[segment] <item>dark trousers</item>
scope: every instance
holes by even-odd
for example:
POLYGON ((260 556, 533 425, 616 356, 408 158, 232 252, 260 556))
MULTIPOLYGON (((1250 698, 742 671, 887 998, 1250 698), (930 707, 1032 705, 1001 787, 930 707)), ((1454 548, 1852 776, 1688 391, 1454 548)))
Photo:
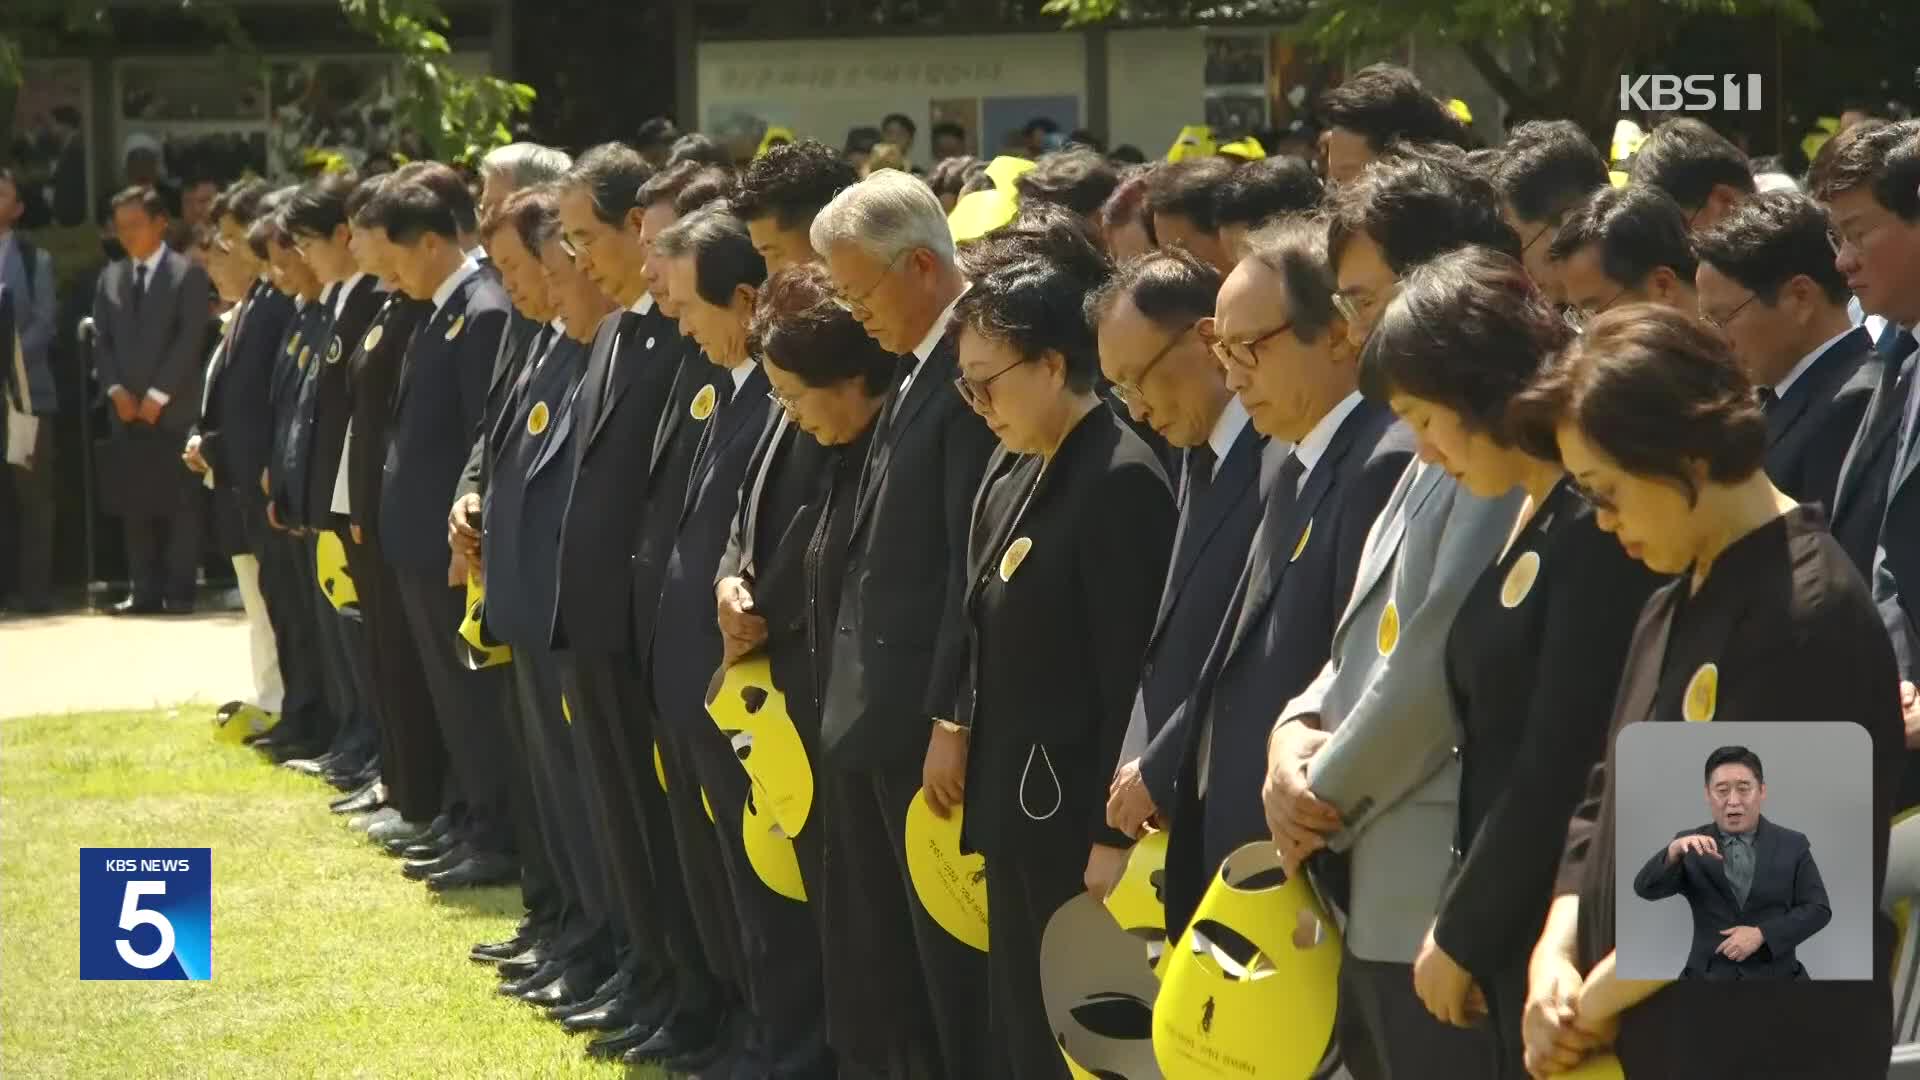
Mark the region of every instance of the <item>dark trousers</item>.
POLYGON ((1336 1035, 1345 1066, 1356 1080, 1471 1080, 1502 1075, 1496 1067, 1494 1037, 1486 1026, 1469 1029, 1452 1027, 1432 1017, 1413 989, 1412 964, 1364 960, 1345 951, 1338 981, 1340 1005, 1336 1035))
POLYGON ((508 673, 499 666, 470 671, 461 659, 457 634, 464 612, 464 592, 446 585, 444 574, 394 568, 412 641, 413 659, 422 666, 460 801, 454 809, 462 822, 464 839, 474 851, 512 853, 515 847, 506 758, 513 746, 507 730, 504 703, 510 692, 508 673))
POLYGON ((1052 1032, 1041 991, 1039 961, 1041 942, 1048 922, 1059 907, 1084 890, 1085 852, 1061 851, 1051 859, 1027 855, 985 861, 992 945, 988 954, 989 1012, 989 1040, 1003 1056, 1002 1067, 990 1074, 1019 1080, 1067 1080, 1070 1074, 1052 1032))
POLYGON ((184 608, 193 607, 196 597, 204 499, 190 495, 183 497, 181 507, 163 516, 138 515, 122 518, 125 548, 133 598, 141 603, 156 603, 164 600, 167 604, 184 608))
POLYGON ((43 609, 51 605, 51 574, 55 515, 53 439, 54 417, 40 417, 30 468, 10 468, 14 504, 18 529, 15 592, 21 604, 30 609, 43 609))
POLYGON ((524 748, 515 780, 516 825, 525 881, 528 867, 540 864, 534 875, 550 875, 565 908, 573 910, 570 921, 582 937, 606 933, 609 907, 598 850, 594 846, 565 710, 557 656, 546 648, 513 643, 513 661, 510 666, 517 696, 519 741, 524 748))
POLYGON ((350 746, 366 746, 375 731, 371 710, 370 675, 364 628, 358 616, 337 610, 319 584, 317 572, 317 552, 321 531, 309 530, 303 538, 306 549, 305 564, 316 572, 308 575, 317 638, 320 643, 329 709, 338 720, 331 751, 344 751, 350 746))
POLYGON ((708 947, 709 939, 694 912, 710 901, 722 868, 712 866, 704 879, 685 871, 672 815, 653 760, 653 711, 634 661, 623 653, 567 652, 561 656, 562 682, 573 713, 573 746, 592 801, 590 809, 610 902, 618 908, 617 922, 637 978, 644 987, 672 985, 678 1007, 698 1012, 719 1007, 723 994, 708 947))
POLYGON ((1485 1024, 1492 1043, 1490 1050, 1495 1068, 1488 1075, 1499 1080, 1528 1080, 1524 1064, 1524 1046, 1522 1025, 1527 989, 1526 965, 1524 961, 1479 982, 1486 997, 1489 1014, 1485 1024))
POLYGON ((408 821, 426 823, 442 808, 448 765, 422 665, 415 655, 411 634, 394 574, 371 539, 354 544, 350 535, 345 549, 358 594, 367 647, 369 676, 375 705, 372 714, 378 726, 376 741, 388 803, 408 821))
POLYGON ((332 734, 335 724, 326 700, 325 677, 316 622, 308 610, 316 590, 313 567, 303 544, 289 533, 272 529, 267 520, 264 500, 256 492, 236 492, 236 502, 247 544, 259 563, 259 584, 273 630, 284 690, 281 717, 275 738, 315 741, 332 734))
POLYGON ((987 955, 954 938, 931 917, 914 892, 906 862, 905 818, 920 785, 919 765, 898 765, 874 771, 842 772, 823 767, 816 789, 816 805, 805 832, 827 829, 824 893, 815 905, 822 920, 830 1037, 845 1076, 850 1064, 869 1076, 965 1078, 992 1075, 987 1016, 987 955))

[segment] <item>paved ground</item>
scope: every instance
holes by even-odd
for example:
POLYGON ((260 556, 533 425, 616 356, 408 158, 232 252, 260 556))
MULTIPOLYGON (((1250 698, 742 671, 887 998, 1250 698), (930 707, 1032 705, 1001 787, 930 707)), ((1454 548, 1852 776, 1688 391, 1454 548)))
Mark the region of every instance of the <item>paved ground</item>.
POLYGON ((245 694, 252 684, 245 619, 237 610, 182 617, 117 618, 98 614, 70 614, 34 618, 0 617, 0 718, 87 711, 168 707, 192 700, 216 706, 245 694))

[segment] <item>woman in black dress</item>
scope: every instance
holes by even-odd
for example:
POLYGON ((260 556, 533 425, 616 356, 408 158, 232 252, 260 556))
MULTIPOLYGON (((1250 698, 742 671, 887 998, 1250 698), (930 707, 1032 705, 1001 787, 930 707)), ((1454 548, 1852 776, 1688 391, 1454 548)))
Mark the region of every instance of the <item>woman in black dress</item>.
POLYGON ((991 1041, 1004 1053, 1006 1078, 1063 1080, 1068 1074, 1042 1002, 1039 966, 1040 939, 1054 911, 1085 888, 1104 894, 1119 874, 1128 840, 1105 825, 1106 785, 1115 767, 1171 549, 1176 514, 1167 478, 1153 451, 1095 393, 1099 370, 1094 337, 1081 312, 1082 300, 1111 270, 1083 233, 1038 223, 1010 226, 967 253, 972 290, 958 302, 958 389, 999 438, 974 504, 968 550, 970 575, 963 603, 968 627, 966 676, 955 716, 968 735, 962 846, 985 854, 991 946, 988 955, 991 1041))
MULTIPOLYGON (((1525 427, 1554 433, 1563 460, 1605 529, 1650 570, 1679 577, 1651 594, 1637 622, 1615 699, 1612 733, 1631 723, 1723 720, 1860 724, 1871 740, 1872 894, 1880 896, 1885 876, 1889 819, 1903 761, 1903 730, 1893 649, 1864 584, 1814 507, 1800 506, 1773 486, 1763 471, 1765 424, 1762 410, 1721 337, 1685 314, 1649 305, 1631 305, 1602 314, 1518 405, 1525 427)), ((1573 818, 1547 924, 1532 954, 1524 1028, 1528 1069, 1550 1076, 1611 1043, 1629 1077, 1885 1077, 1891 1048, 1891 921, 1875 912, 1876 977, 1862 981, 1632 982, 1615 976, 1615 762, 1610 748, 1573 818)))
POLYGON ((1455 870, 1414 966, 1415 989, 1437 1020, 1462 1026, 1479 1023, 1480 996, 1498 1042, 1499 1077, 1525 1077, 1520 1034, 1527 958, 1544 920, 1564 838, 1564 825, 1604 747, 1612 697, 1634 623, 1657 579, 1606 535, 1569 479, 1551 440, 1523 440, 1507 419, 1508 406, 1571 341, 1574 334, 1539 292, 1518 260, 1473 246, 1438 258, 1410 274, 1369 339, 1360 370, 1367 393, 1387 401, 1417 434, 1423 459, 1439 462, 1476 496, 1496 499, 1517 486, 1527 491, 1504 554, 1475 583, 1450 628, 1446 658, 1448 684, 1458 722, 1462 773, 1454 845, 1455 870))

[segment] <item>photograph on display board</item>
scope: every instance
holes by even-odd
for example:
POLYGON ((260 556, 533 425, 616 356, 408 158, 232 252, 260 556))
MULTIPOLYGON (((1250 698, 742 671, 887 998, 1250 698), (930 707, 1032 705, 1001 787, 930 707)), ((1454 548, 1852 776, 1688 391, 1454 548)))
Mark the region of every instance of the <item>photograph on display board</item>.
POLYGON ((15 103, 6 155, 19 174, 19 194, 25 205, 24 228, 84 225, 92 201, 89 150, 91 133, 90 74, 86 61, 27 62, 15 103))
POLYGON ((991 97, 981 99, 982 123, 979 143, 983 157, 1003 153, 1037 155, 1049 149, 1057 149, 1064 135, 1081 125, 1080 101, 1075 95, 1025 96, 991 97), (1058 129, 1052 138, 1028 138, 1027 129, 1037 119, 1050 120, 1058 129))
POLYGON ((397 66, 383 57, 277 60, 270 67, 272 123, 271 143, 275 168, 297 173, 337 156, 357 170, 364 170, 369 162, 384 158, 387 164, 427 156, 423 140, 396 121, 397 106, 403 91, 397 66))
POLYGON ((1206 40, 1205 85, 1209 87, 1260 85, 1266 80, 1268 39, 1266 35, 1210 35, 1206 40))
POLYGON ((981 152, 980 130, 981 126, 981 108, 980 99, 976 97, 933 99, 929 101, 930 134, 932 129, 947 123, 958 125, 965 133, 963 154, 978 156, 981 152))
POLYGON ((210 123, 227 122, 258 124, 266 119, 266 93, 257 67, 252 64, 187 61, 173 59, 125 61, 119 67, 120 114, 123 121, 150 124, 188 122, 210 123))

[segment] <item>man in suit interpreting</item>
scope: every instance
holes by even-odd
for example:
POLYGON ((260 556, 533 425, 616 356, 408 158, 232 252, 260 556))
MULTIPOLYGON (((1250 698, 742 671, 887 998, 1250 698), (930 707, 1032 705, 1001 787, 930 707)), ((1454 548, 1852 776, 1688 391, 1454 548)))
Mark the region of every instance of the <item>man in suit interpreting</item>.
MULTIPOLYGON (((1269 827, 1289 869, 1324 850, 1343 858, 1313 857, 1308 867, 1317 889, 1345 918, 1337 1041, 1346 1065, 1358 1080, 1404 1077, 1483 1077, 1494 1073, 1489 1029, 1449 1027, 1427 1012, 1414 991, 1410 967, 1426 935, 1449 871, 1459 785, 1454 719, 1445 686, 1444 649, 1448 629, 1468 590, 1506 541, 1517 511, 1518 491, 1495 500, 1472 496, 1439 465, 1421 461, 1409 467, 1389 497, 1364 546, 1351 595, 1336 623, 1330 661, 1308 688, 1281 709, 1269 740, 1263 799, 1269 827)), ((1445 158, 1410 155, 1375 163, 1336 195, 1327 247, 1339 287, 1333 298, 1355 344, 1362 341, 1403 275, 1419 262, 1471 243, 1519 258, 1520 246, 1488 181, 1445 158)))
POLYGON ((96 371, 111 403, 111 440, 118 445, 110 485, 118 489, 132 592, 112 609, 117 614, 191 613, 194 605, 201 532, 202 500, 178 454, 198 416, 210 283, 204 271, 164 243, 169 216, 160 195, 151 188, 128 188, 111 200, 114 231, 128 256, 110 265, 100 278, 93 305, 96 371))
POLYGON ((1684 895, 1693 913, 1693 939, 1680 979, 1726 980, 1765 978, 1807 979, 1809 975, 1796 957, 1796 947, 1825 927, 1832 917, 1827 895, 1806 835, 1767 820, 1761 813, 1768 795, 1760 757, 1744 746, 1723 746, 1710 753, 1704 767, 1706 801, 1713 822, 1681 832, 1649 859, 1634 878, 1635 894, 1651 902, 1684 895))
MULTIPOLYGON (((1768 443, 1766 470, 1779 489, 1801 502, 1819 504, 1830 513, 1841 466, 1877 383, 1879 366, 1865 364, 1873 349, 1866 329, 1854 326, 1846 310, 1850 293, 1827 243, 1828 215, 1817 203, 1796 191, 1760 194, 1738 205, 1716 224, 1694 235, 1700 261, 1695 278, 1702 316, 1728 336, 1767 413, 1768 443)), ((1859 561, 1863 577, 1872 571, 1869 558, 1859 561)))

